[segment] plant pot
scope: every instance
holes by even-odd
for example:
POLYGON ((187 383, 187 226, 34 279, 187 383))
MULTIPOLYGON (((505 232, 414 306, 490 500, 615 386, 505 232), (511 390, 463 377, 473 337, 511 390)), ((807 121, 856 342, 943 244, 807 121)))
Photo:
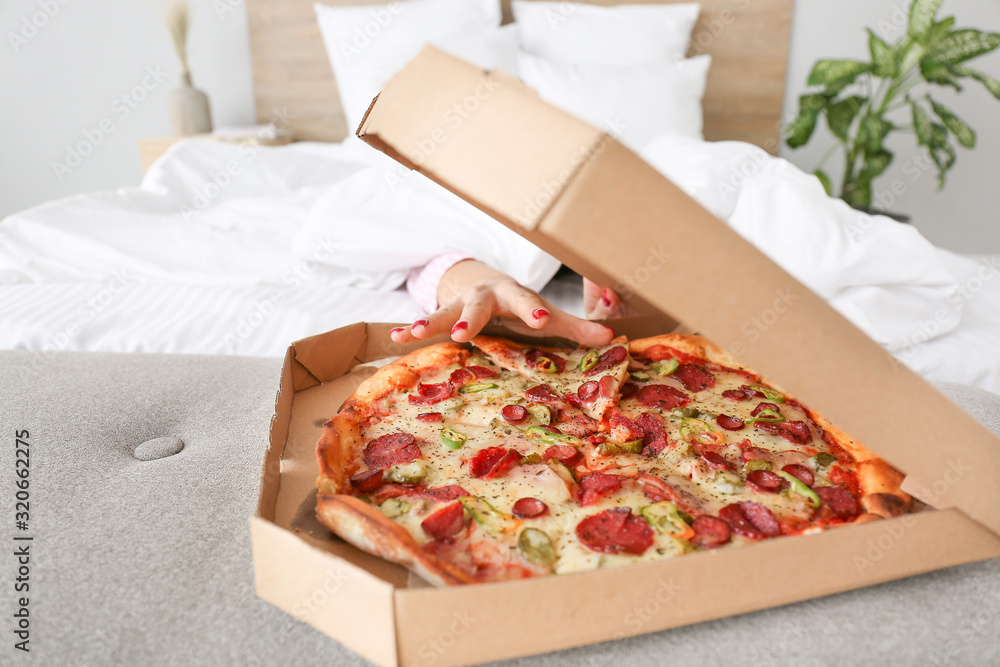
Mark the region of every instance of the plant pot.
POLYGON ((190 73, 184 72, 180 85, 171 92, 169 101, 171 121, 175 135, 191 135, 208 133, 212 131, 212 123, 208 95, 192 86, 190 73))
POLYGON ((881 215, 892 219, 901 223, 908 224, 912 219, 910 215, 878 209, 872 207, 856 206, 852 206, 854 209, 870 215, 881 215))

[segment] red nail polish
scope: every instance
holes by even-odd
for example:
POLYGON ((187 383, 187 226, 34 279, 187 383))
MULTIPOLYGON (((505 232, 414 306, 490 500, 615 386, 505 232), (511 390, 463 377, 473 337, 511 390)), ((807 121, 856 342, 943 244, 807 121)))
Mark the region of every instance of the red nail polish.
POLYGON ((546 309, 538 308, 533 311, 532 315, 534 319, 541 319, 549 315, 549 313, 546 309))
POLYGON ((606 291, 605 294, 603 294, 601 298, 602 302, 605 307, 609 307, 613 306, 611 301, 608 297, 606 291))
POLYGON ((413 323, 412 327, 426 327, 430 324, 429 320, 425 318, 422 318, 417 320, 413 323))
POLYGON ((404 327, 397 327, 390 330, 390 334, 394 334, 402 332, 405 330, 404 327))
POLYGON ((468 321, 462 320, 457 321, 451 330, 452 334, 453 334, 459 331, 467 329, 469 325, 468 321))

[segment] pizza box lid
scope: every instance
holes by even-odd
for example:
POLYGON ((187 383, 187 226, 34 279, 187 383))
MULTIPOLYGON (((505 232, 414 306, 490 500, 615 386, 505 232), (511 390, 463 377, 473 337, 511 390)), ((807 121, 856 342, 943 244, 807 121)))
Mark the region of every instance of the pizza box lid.
POLYGON ((644 312, 659 311, 687 324, 814 409, 909 475, 906 489, 937 508, 956 507, 997 535, 1000 530, 1000 439, 901 363, 822 300, 613 137, 542 101, 533 90, 501 72, 488 72, 428 46, 384 87, 369 109, 356 133, 362 140, 449 189, 593 281, 617 289, 625 301, 644 312))

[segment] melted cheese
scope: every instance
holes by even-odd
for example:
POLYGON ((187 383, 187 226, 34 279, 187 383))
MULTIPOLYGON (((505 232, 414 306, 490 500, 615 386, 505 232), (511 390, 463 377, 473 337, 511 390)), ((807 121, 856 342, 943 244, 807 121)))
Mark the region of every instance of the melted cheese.
MULTIPOLYGON (((778 405, 786 420, 804 420, 810 425, 814 438, 804 447, 748 426, 737 432, 717 428, 713 418, 720 413, 746 420, 762 398, 736 402, 721 395, 748 382, 744 375, 715 372, 716 386, 693 394, 684 389, 675 378, 652 375, 650 383, 660 383, 678 388, 693 399, 689 407, 712 416, 703 419, 722 434, 734 455, 734 471, 723 475, 705 465, 680 435, 681 418, 662 411, 669 447, 658 456, 625 455, 612 459, 601 456, 591 444, 582 445, 590 469, 622 475, 622 487, 586 507, 573 500, 567 484, 548 463, 519 465, 506 474, 488 481, 468 474, 468 462, 483 448, 501 446, 518 451, 521 455, 542 454, 550 444, 526 436, 525 429, 539 423, 532 417, 518 427, 506 424, 500 410, 511 401, 516 402, 533 383, 518 373, 493 367, 501 373, 496 379, 482 381, 497 384, 498 389, 462 394, 432 406, 411 406, 405 394, 391 400, 393 414, 363 428, 367 441, 399 430, 416 436, 427 473, 423 485, 433 488, 455 483, 508 517, 508 530, 499 532, 476 526, 470 530, 490 538, 489 557, 525 567, 530 565, 517 548, 517 535, 528 526, 544 531, 553 543, 557 559, 551 571, 562 574, 679 556, 693 547, 656 530, 653 546, 640 556, 599 554, 582 545, 574 531, 582 519, 613 507, 628 507, 636 514, 651 502, 634 476, 641 471, 667 481, 699 513, 716 515, 724 506, 749 499, 768 507, 777 518, 808 518, 812 511, 800 498, 786 493, 760 495, 742 483, 745 476, 738 455, 738 443, 748 439, 751 445, 769 451, 780 465, 797 461, 814 471, 817 485, 830 484, 823 470, 817 469, 812 453, 828 450, 817 429, 800 408, 786 404, 778 405), (539 518, 517 520, 510 516, 515 501, 530 496, 547 504, 549 513, 539 518), (458 450, 451 450, 441 441, 441 429, 447 425, 468 436, 466 442, 458 450), (427 423, 417 419, 418 414, 441 411, 444 421, 427 423)), ((423 544, 431 540, 419 524, 443 503, 431 499, 408 499, 412 506, 407 512, 393 518, 423 544)), ((584 380, 573 376, 544 378, 556 392, 572 390, 584 380)), ((633 420, 649 410, 634 399, 621 400, 619 408, 633 420)), ((426 384, 447 381, 453 367, 420 378, 426 384)), ((571 364, 578 363, 583 351, 567 354, 571 364)), ((733 534, 733 545, 747 541, 733 534)))

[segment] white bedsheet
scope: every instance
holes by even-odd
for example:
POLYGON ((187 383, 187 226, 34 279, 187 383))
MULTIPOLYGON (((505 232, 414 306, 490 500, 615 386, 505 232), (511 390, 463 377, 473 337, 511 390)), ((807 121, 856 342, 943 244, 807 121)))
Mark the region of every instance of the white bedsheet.
MULTIPOLYGON (((81 350, 206 353, 278 356, 292 340, 360 320, 406 322, 420 315, 419 306, 400 288, 407 266, 434 250, 403 245, 404 252, 365 254, 364 238, 384 239, 386 225, 402 212, 419 221, 421 216, 441 216, 440 202, 428 209, 415 194, 405 208, 349 186, 372 181, 373 151, 355 141, 343 145, 302 143, 285 147, 258 149, 194 141, 178 144, 149 171, 142 187, 85 195, 50 203, 9 217, 0 224, 0 349, 31 349, 40 351, 81 350), (353 233, 351 262, 335 262, 344 237, 323 234, 322 217, 348 221, 353 233), (335 197, 328 193, 338 190, 351 196, 335 197)), ((977 262, 930 248, 930 270, 906 283, 874 285, 874 305, 904 294, 887 342, 905 363, 927 377, 1000 390, 1000 262, 985 257, 977 262)), ((750 154, 740 147, 704 144, 702 152, 687 149, 680 160, 671 139, 662 142, 658 169, 683 171, 682 185, 751 239, 769 198, 789 194, 752 179, 740 184, 747 198, 721 196, 718 187, 699 194, 699 184, 750 154), (761 201, 740 217, 733 213, 754 199, 761 201)), ((868 288, 835 275, 828 258, 818 290, 843 310, 863 300, 850 295, 868 288)), ((515 269, 521 280, 541 287, 554 269, 551 258, 533 249, 515 269)), ((556 305, 580 313, 579 284, 556 280, 544 292, 556 305)), ((486 245, 508 243, 491 229, 486 245)), ((874 241, 880 232, 865 228, 865 239, 874 241)), ((916 238, 912 252, 928 252, 916 238)), ((645 155, 657 163, 657 153, 645 155)))

